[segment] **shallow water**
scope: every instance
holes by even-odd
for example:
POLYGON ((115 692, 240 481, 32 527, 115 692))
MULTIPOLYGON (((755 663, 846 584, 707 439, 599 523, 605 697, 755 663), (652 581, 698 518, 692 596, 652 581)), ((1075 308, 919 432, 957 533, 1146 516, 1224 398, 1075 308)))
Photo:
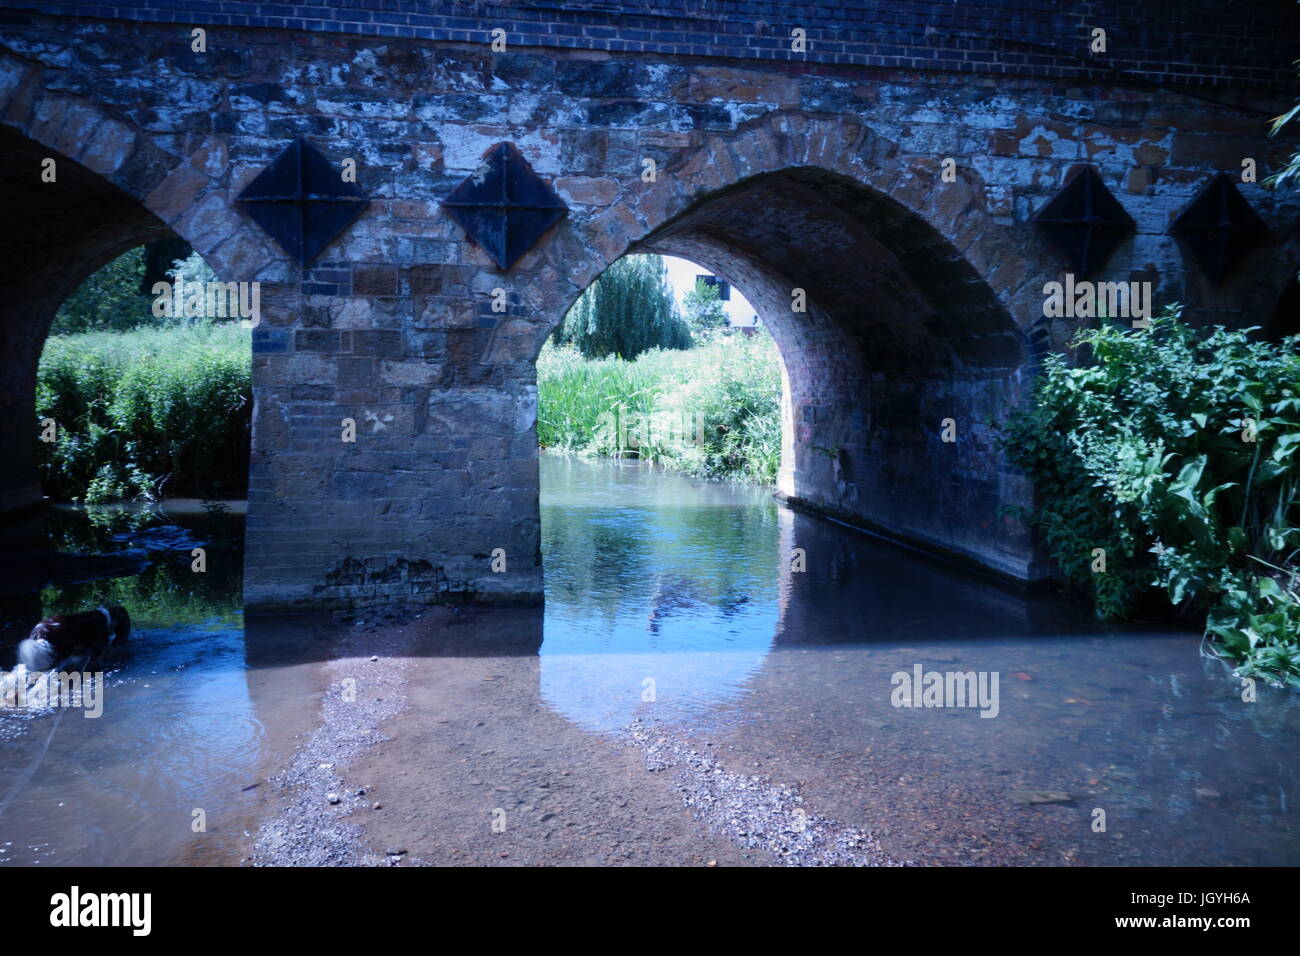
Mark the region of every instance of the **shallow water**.
POLYGON ((652 688, 659 712, 679 713, 685 720, 708 721, 720 705, 737 697, 771 650, 780 622, 777 507, 768 490, 720 483, 707 483, 626 463, 590 463, 544 454, 542 516, 547 599, 541 655, 542 694, 558 711, 587 729, 605 731, 624 729, 652 688))
POLYGON ((801 786, 812 805, 846 823, 891 835, 895 856, 934 862, 1005 862, 1129 864, 1294 864, 1300 861, 1296 783, 1300 710, 1296 694, 1258 686, 1253 704, 1222 665, 1201 657, 1199 635, 1171 629, 1103 627, 1076 604, 1057 598, 1024 599, 982 579, 780 506, 760 490, 696 482, 626 463, 591 464, 543 456, 543 517, 548 596, 539 690, 553 709, 590 730, 617 732, 639 717, 712 748, 731 769, 801 786), (913 675, 918 664, 924 672, 982 672, 999 677, 997 716, 981 717, 979 708, 896 706, 894 674, 913 675), (790 570, 796 547, 806 555, 806 571, 790 570), (1062 802, 1026 803, 1049 794, 1062 802))
POLYGON ((207 513, 194 502, 178 501, 153 509, 54 510, 48 519, 46 548, 85 553, 126 549, 146 550, 152 564, 139 576, 93 581, 6 600, 0 607, 4 667, 13 664, 13 645, 38 617, 118 602, 131 610, 134 628, 128 643, 101 662, 102 713, 94 718, 88 705, 0 713, 0 862, 11 864, 158 864, 174 862, 201 840, 209 852, 237 840, 233 811, 249 800, 243 787, 255 782, 267 734, 251 697, 241 592, 243 521, 239 502, 207 513), (207 569, 201 574, 191 570, 190 546, 200 544, 207 550, 207 569), (195 541, 175 534, 176 527, 188 531, 195 541))
MULTIPOLYGON (((1053 598, 1025 599, 982 579, 780 506, 764 490, 697 481, 628 463, 590 463, 544 454, 542 516, 547 599, 546 610, 455 615, 476 645, 501 634, 542 633, 540 654, 497 660, 514 693, 539 700, 585 739, 622 738, 634 719, 715 756, 729 770, 797 788, 812 813, 875 834, 892 857, 926 863, 1294 865, 1300 858, 1295 808, 1298 696, 1260 686, 1256 703, 1244 702, 1241 683, 1200 654, 1198 635, 1175 629, 1103 628, 1076 604, 1053 598), (971 707, 900 707, 893 676, 921 671, 997 674, 997 717, 971 707), (792 570, 794 549, 802 549, 806 570, 792 570)), ((0 604, 0 624, 11 642, 40 615, 112 602, 130 607, 138 633, 106 670, 104 716, 87 720, 76 710, 0 716, 0 864, 158 864, 235 859, 259 791, 248 789, 283 764, 295 736, 314 724, 319 696, 313 664, 328 656, 328 626, 315 619, 242 619, 240 590, 242 517, 178 502, 162 515, 55 513, 48 548, 90 552, 169 546, 142 575, 49 589, 0 604), (182 527, 208 548, 208 572, 190 571, 188 541, 144 533, 159 525, 182 527), (206 814, 207 832, 194 834, 195 809, 206 814)), ((554 729, 553 723, 509 722, 508 735, 523 751, 554 729)), ((478 686, 487 680, 448 650, 436 665, 452 683, 460 668, 478 686)), ((464 712, 458 721, 491 729, 501 714, 464 712)), ((474 762, 442 772, 486 777, 474 762)))

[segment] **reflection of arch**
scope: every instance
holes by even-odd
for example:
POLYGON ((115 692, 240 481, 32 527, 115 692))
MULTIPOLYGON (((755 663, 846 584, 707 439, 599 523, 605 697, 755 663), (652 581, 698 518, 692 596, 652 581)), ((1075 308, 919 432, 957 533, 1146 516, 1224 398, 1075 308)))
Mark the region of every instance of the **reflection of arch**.
MULTIPOLYGON (((0 282, 6 290, 0 309, 0 444, 5 456, 0 468, 0 515, 42 500, 35 468, 34 409, 36 370, 49 326, 59 305, 89 274, 130 248, 160 238, 183 237, 224 280, 250 280, 277 258, 262 238, 249 230, 227 202, 229 173, 223 146, 207 142, 185 161, 167 153, 142 133, 87 99, 43 90, 41 68, 0 52, 4 76, 22 76, 0 124, 0 185, 6 194, 6 219, 0 239, 0 282), (45 161, 54 160, 55 182, 41 180, 45 161)), ((262 303, 275 293, 263 286, 262 303)))
MULTIPOLYGON (((1037 575, 1025 530, 999 516, 999 504, 1024 503, 1027 487, 1005 471, 987 425, 1019 398, 1029 339, 1012 315, 1041 315, 1041 298, 1026 277, 1042 272, 1015 250, 983 206, 981 189, 971 180, 939 184, 939 169, 906 164, 892 145, 854 122, 780 115, 729 135, 715 135, 660 173, 660 183, 632 194, 583 225, 585 243, 557 236, 549 263, 571 297, 624 251, 667 253, 698 261, 738 287, 754 305, 779 344, 787 372, 789 432, 780 491, 819 510, 1023 579, 1037 575), (940 441, 941 422, 953 417, 960 437, 954 445, 940 441), (792 312, 792 291, 798 287, 806 294, 807 312, 792 312)), ((557 322, 568 303, 550 300, 546 320, 557 322)))

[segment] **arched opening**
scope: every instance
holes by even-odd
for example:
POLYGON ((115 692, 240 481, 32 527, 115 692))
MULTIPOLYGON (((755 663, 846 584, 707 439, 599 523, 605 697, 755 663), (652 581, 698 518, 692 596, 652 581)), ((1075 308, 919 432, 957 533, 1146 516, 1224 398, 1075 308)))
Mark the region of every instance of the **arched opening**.
POLYGON ((1019 398, 1027 353, 1021 333, 993 292, 955 248, 914 212, 848 178, 819 169, 797 168, 761 175, 708 196, 633 246, 633 251, 677 255, 699 263, 745 291, 779 346, 787 374, 788 416, 779 490, 788 500, 868 530, 1020 580, 1040 576, 1028 532, 1005 514, 1005 507, 1028 503, 1029 487, 1002 465, 992 426, 1019 398))
MULTIPOLYGON (((1005 507, 1027 503, 1028 487, 1002 465, 993 426, 1019 398, 1026 353, 1019 330, 989 287, 957 251, 915 214, 845 178, 814 169, 793 169, 759 176, 712 195, 642 239, 603 273, 596 286, 630 259, 660 256, 684 259, 743 293, 773 345, 772 407, 779 410, 779 465, 763 484, 694 483, 680 476, 682 455, 665 473, 630 464, 619 450, 592 466, 546 455, 542 467, 542 551, 546 562, 547 616, 541 689, 553 705, 593 728, 620 725, 636 702, 613 692, 644 677, 612 666, 603 652, 619 649, 641 666, 639 655, 669 651, 655 666, 671 705, 731 692, 761 665, 783 623, 815 604, 792 590, 794 546, 816 541, 812 562, 823 575, 841 559, 826 537, 790 538, 790 513, 771 507, 772 491, 795 505, 966 565, 1022 580, 1039 574, 1027 531, 1005 517, 1005 507), (683 652, 687 648, 706 649, 709 666, 683 652), (722 638, 697 647, 704 634, 722 638)), ((730 359, 723 351, 700 363, 699 347, 608 367, 584 366, 573 387, 614 401, 632 405, 640 394, 691 393, 690 378, 706 378, 730 359), (623 377, 619 394, 599 377, 623 377)), ((539 364, 539 435, 554 434, 549 417, 567 414, 562 402, 549 394, 552 354, 545 345, 539 364)), ((918 564, 911 581, 956 589, 960 581, 918 564)), ((880 587, 896 588, 899 580, 885 550, 873 557, 880 587)), ((681 416, 681 402, 671 397, 665 404, 681 416)), ((637 410, 662 415, 659 402, 637 410)), ((743 401, 744 381, 729 384, 743 401)), ((851 547, 850 563, 864 559, 851 547)))
POLYGON ((616 729, 632 719, 638 700, 623 689, 640 683, 647 655, 653 655, 664 706, 674 707, 728 693, 751 677, 769 651, 777 624, 778 551, 773 490, 782 455, 783 366, 775 343, 743 293, 697 263, 681 258, 634 252, 615 261, 571 307, 538 358, 538 437, 543 450, 540 465, 541 547, 547 570, 540 692, 552 707, 592 729, 616 729), (725 653, 678 653, 721 646, 725 653), (707 643, 718 632, 727 636, 717 645, 707 643))
POLYGON ((0 280, 7 292, 0 307, 0 447, 4 452, 0 466, 0 520, 7 524, 44 500, 37 472, 38 442, 34 414, 37 367, 55 311, 87 277, 129 249, 175 235, 159 219, 131 196, 98 174, 8 128, 0 126, 0 181, 6 197, 6 228, 0 236, 0 280), (53 183, 41 179, 48 160, 53 160, 53 183))
POLYGON ((235 613, 241 602, 243 507, 248 475, 251 330, 220 293, 248 283, 220 283, 197 254, 140 201, 101 175, 7 128, 0 127, 0 179, 7 191, 7 227, 0 239, 0 275, 7 290, 0 315, 0 521, 5 584, 0 589, 0 642, 19 639, 42 616, 120 602, 141 625, 176 625, 235 613), (204 309, 218 304, 221 321, 212 321, 204 309), (194 566, 196 546, 205 549, 202 567, 194 566))

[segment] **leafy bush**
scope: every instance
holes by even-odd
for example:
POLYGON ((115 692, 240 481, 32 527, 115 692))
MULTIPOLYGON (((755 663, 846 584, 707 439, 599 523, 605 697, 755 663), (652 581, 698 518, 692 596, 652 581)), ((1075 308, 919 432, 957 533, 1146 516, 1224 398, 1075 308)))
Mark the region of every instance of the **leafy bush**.
POLYGON ((1031 405, 1009 421, 1003 438, 1010 457, 1033 478, 1041 503, 1033 517, 1066 580, 1092 593, 1098 613, 1107 619, 1149 614, 1162 591, 1178 613, 1206 620, 1206 633, 1218 653, 1237 664, 1237 674, 1300 685, 1300 592, 1297 588, 1300 504, 1300 338, 1285 339, 1280 345, 1251 341, 1245 332, 1216 328, 1204 333, 1183 324, 1177 306, 1152 320, 1149 330, 1110 326, 1080 332, 1072 344, 1092 357, 1074 368, 1060 354, 1046 359, 1031 405))
POLYGON ((543 446, 605 456, 631 454, 703 477, 737 477, 761 483, 773 481, 780 464, 781 441, 779 359, 775 344, 767 334, 750 337, 728 336, 688 351, 649 351, 632 363, 613 358, 586 360, 574 349, 547 344, 538 360, 538 438, 543 446))
POLYGON ((37 416, 57 422, 57 442, 40 445, 43 488, 54 497, 92 502, 166 494, 239 495, 246 491, 251 412, 251 356, 249 331, 234 324, 197 323, 183 326, 51 337, 47 342, 38 371, 37 416))

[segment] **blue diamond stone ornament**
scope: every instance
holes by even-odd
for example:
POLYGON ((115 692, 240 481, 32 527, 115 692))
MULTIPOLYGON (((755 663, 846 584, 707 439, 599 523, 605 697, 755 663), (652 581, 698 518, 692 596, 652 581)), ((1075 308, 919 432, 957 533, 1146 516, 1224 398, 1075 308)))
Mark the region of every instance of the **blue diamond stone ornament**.
POLYGON ((1065 268, 1080 278, 1086 277, 1100 268, 1136 225, 1092 167, 1083 167, 1075 172, 1053 198, 1030 218, 1057 254, 1065 268))
POLYGON ((491 147, 484 155, 482 164, 453 190, 443 204, 449 215, 465 232, 469 238, 488 253, 502 270, 509 270, 520 257, 536 244, 543 234, 567 213, 567 207, 548 183, 539 177, 516 147, 512 143, 504 142, 491 147))
POLYGON ((1203 272, 1214 282, 1218 283, 1265 234, 1267 230, 1262 220, 1239 191, 1231 176, 1221 172, 1203 188, 1173 222, 1171 232, 1186 244, 1203 272))
POLYGON ((291 256, 303 265, 312 261, 349 225, 356 219, 368 204, 355 183, 343 180, 341 167, 337 167, 305 139, 300 137, 289 146, 241 192, 237 200, 254 220, 291 256))

